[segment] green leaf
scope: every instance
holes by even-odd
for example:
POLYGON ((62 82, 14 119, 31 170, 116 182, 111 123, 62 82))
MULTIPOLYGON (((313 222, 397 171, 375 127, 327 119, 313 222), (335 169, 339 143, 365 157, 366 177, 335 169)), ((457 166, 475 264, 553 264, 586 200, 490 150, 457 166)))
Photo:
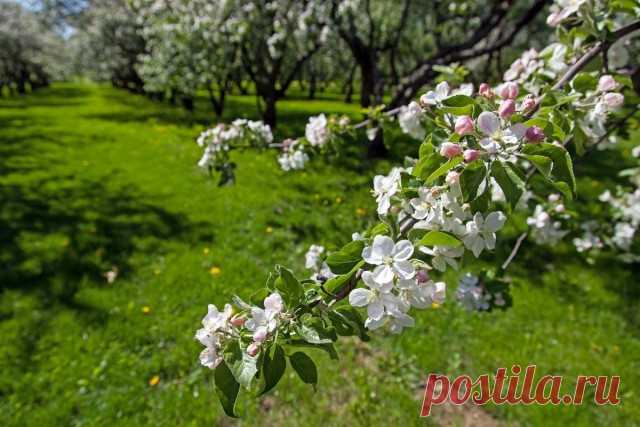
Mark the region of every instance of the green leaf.
POLYGON ((525 155, 525 158, 536 167, 536 168, 545 178, 549 179, 551 174, 552 166, 552 161, 549 157, 541 155, 525 155))
POLYGON ((438 168, 434 171, 426 178, 425 183, 428 185, 433 183, 437 179, 441 176, 445 174, 452 169, 462 162, 462 156, 456 156, 445 163, 438 168))
POLYGON ((335 313, 339 314, 356 328, 358 329, 360 339, 364 341, 369 341, 370 337, 368 336, 367 331, 364 325, 364 321, 361 316, 359 312, 354 308, 350 306, 344 306, 336 309, 335 313))
POLYGON ((301 337, 307 342, 313 344, 324 344, 331 343, 333 340, 321 336, 319 331, 313 327, 309 325, 303 324, 296 328, 296 330, 301 337))
POLYGON ((559 189, 564 188, 563 192, 568 199, 570 199, 575 196, 577 187, 573 170, 573 166, 571 158, 568 152, 562 147, 553 144, 545 143, 539 144, 527 144, 523 149, 523 154, 542 155, 549 157, 553 161, 552 175, 556 181, 561 181, 566 184, 559 189))
POLYGON ((354 266, 362 260, 362 253, 364 246, 364 241, 352 241, 337 252, 332 253, 327 257, 326 261, 331 270, 335 274, 345 274, 352 270, 354 266))
POLYGON ((467 165, 460 175, 460 185, 463 197, 463 201, 467 202, 476 198, 478 188, 485 178, 487 172, 486 167, 483 161, 477 160, 467 165))
POLYGON ((571 85, 575 91, 584 93, 588 91, 594 91, 597 87, 598 81, 595 76, 585 72, 581 72, 576 75, 572 81, 571 85))
POLYGON ((365 260, 360 260, 349 272, 345 274, 339 275, 328 280, 323 286, 326 291, 330 293, 334 294, 340 291, 344 285, 348 283, 351 278, 357 271, 360 268, 365 264, 365 260))
POLYGON ((419 158, 425 158, 432 154, 434 152, 434 148, 431 142, 431 135, 429 135, 421 145, 419 149, 419 158))
POLYGON ((444 232, 438 231, 430 231, 421 238, 417 245, 434 247, 432 246, 458 247, 461 243, 459 239, 450 234, 444 232))
POLYGON ((379 223, 372 227, 368 232, 367 236, 372 238, 376 236, 377 235, 385 235, 389 233, 389 228, 387 224, 383 223, 379 223))
POLYGON ((481 212, 486 212, 488 208, 491 201, 491 191, 488 185, 487 186, 481 195, 477 196, 476 199, 471 202, 470 205, 472 213, 481 212))
POLYGON ((466 95, 460 94, 459 95, 455 95, 447 98, 442 101, 442 104, 449 107, 462 107, 475 104, 474 98, 466 95))
POLYGON ((226 414, 231 417, 237 418, 235 411, 235 406, 240 386, 238 382, 235 379, 231 371, 224 360, 215 368, 214 375, 214 381, 216 388, 216 393, 226 414))
POLYGON ((501 188, 508 202, 513 209, 516 206, 524 191, 524 183, 520 176, 515 172, 512 169, 508 163, 499 161, 494 161, 491 168, 492 175, 501 188))
POLYGON ((264 394, 266 393, 275 387, 282 377, 286 369, 286 364, 285 353, 281 346, 277 344, 273 344, 265 354, 263 362, 263 374, 265 381, 264 390, 259 394, 264 394))
POLYGON ((304 294, 304 290, 298 280, 296 279, 291 271, 279 265, 275 267, 279 275, 279 276, 275 281, 275 287, 281 294, 286 303, 290 306, 296 305, 300 300, 304 294))
POLYGON ((249 389, 252 381, 257 371, 257 357, 252 357, 241 350, 237 341, 233 341, 225 350, 224 355, 224 359, 231 371, 236 381, 245 388, 249 389))
POLYGON ((292 354, 289 358, 292 367, 304 383, 313 385, 315 389, 318 381, 318 374, 316 366, 314 362, 308 355, 304 353, 299 351, 292 354))
POLYGON ((413 170, 413 175, 420 178, 424 180, 426 179, 443 164, 445 163, 447 159, 439 154, 435 152, 431 152, 428 156, 420 158, 417 163, 413 170))
POLYGON ((288 342, 288 346, 295 347, 299 347, 313 349, 321 350, 325 352, 329 355, 332 360, 338 360, 338 355, 333 344, 334 343, 320 344, 312 344, 307 342, 303 340, 292 340, 288 342))

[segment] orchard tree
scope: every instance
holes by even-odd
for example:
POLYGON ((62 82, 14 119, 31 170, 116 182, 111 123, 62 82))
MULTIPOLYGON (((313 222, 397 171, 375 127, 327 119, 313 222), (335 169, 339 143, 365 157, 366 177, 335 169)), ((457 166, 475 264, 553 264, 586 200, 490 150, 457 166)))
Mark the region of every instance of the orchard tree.
MULTIPOLYGON (((216 391, 227 415, 236 416, 236 402, 241 394, 260 395, 274 389, 290 365, 304 383, 317 385, 318 370, 307 349, 317 349, 337 358, 334 344, 340 336, 357 336, 366 341, 371 333, 384 329, 397 334, 414 325, 413 311, 442 305, 448 290, 445 273, 462 268, 466 260, 483 257, 482 270, 462 275, 455 296, 470 309, 487 311, 507 309, 511 303, 507 270, 528 235, 546 245, 565 236, 550 211, 560 215, 568 212, 578 191, 570 152, 583 153, 629 126, 626 119, 615 120, 622 110, 629 109, 637 122, 637 95, 626 69, 638 54, 637 44, 628 39, 640 33, 640 8, 633 2, 593 2, 581 0, 554 4, 547 21, 557 29, 557 41, 539 52, 527 51, 512 64, 501 83, 457 90, 444 81, 396 113, 402 130, 422 140, 418 158, 373 179, 373 190, 380 222, 362 232, 352 234, 350 242, 331 254, 315 244, 306 255, 305 265, 314 274, 300 281, 289 269, 279 265, 270 273, 264 287, 245 300, 237 297, 220 309, 211 304, 195 337, 204 346, 199 362, 212 370, 216 391), (515 219, 521 206, 535 209, 528 222, 531 227, 514 242, 506 241, 499 233, 508 221, 516 230, 520 227, 515 219), (492 251, 506 244, 513 247, 504 262, 498 263, 492 251)), ((370 123, 352 124, 341 118, 322 115, 310 118, 304 137, 283 141, 283 169, 299 169, 310 155, 326 152, 346 135, 370 123)), ((635 247, 635 229, 640 225, 636 189, 601 196, 612 206, 616 220, 612 242, 626 252, 635 247)), ((255 133, 249 136, 223 126, 198 139, 214 157, 222 159, 234 147, 265 146, 267 139, 255 133)), ((377 111, 372 120, 388 126, 393 113, 377 111)), ((597 246, 597 239, 589 236, 576 244, 581 247, 597 246)))
POLYGON ((139 62, 139 56, 145 52, 145 42, 140 32, 141 28, 136 15, 127 0, 94 0, 87 3, 81 13, 75 18, 75 32, 71 40, 77 50, 76 54, 80 61, 79 67, 95 79, 111 81, 114 87, 123 88, 135 92, 142 92, 144 84, 136 68, 139 62))
POLYGON ((17 3, 7 2, 1 2, 0 10, 0 96, 4 87, 8 87, 10 91, 16 91, 22 94, 26 93, 29 88, 34 89, 48 85, 52 79, 65 77, 63 65, 65 61, 62 37, 43 22, 42 17, 35 12, 27 10, 17 3))
POLYGON ((265 122, 273 127, 277 122, 276 102, 283 98, 290 86, 300 73, 303 67, 322 46, 328 35, 329 28, 326 24, 327 5, 324 1, 306 0, 232 0, 233 12, 231 19, 235 22, 235 37, 240 47, 242 65, 247 75, 254 85, 258 96, 262 103, 262 115, 265 122))

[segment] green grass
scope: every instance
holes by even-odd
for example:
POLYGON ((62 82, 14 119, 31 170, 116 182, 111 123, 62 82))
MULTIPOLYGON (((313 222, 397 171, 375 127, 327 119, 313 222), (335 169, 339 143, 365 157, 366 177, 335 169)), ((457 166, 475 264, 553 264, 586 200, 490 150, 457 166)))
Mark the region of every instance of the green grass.
MULTIPOLYGON (((274 153, 234 153, 238 165, 236 186, 220 188, 195 167, 200 153, 193 140, 207 122, 213 122, 202 99, 196 115, 106 87, 64 84, 25 97, 0 100, 0 425, 293 425, 418 425, 461 421, 438 413, 429 420, 420 420, 421 384, 429 372, 478 375, 512 364, 537 364, 539 374, 554 373, 572 379, 578 374, 621 375, 621 406, 598 407, 587 401, 583 407, 494 406, 481 409, 496 422, 523 425, 637 425, 640 419, 639 271, 607 259, 589 264, 571 254, 565 245, 552 249, 525 244, 512 267, 514 307, 505 313, 467 313, 450 300, 442 308, 418 314, 416 327, 399 337, 376 335, 369 344, 348 340, 337 345, 342 359, 335 363, 320 355, 320 383, 316 393, 288 374, 275 392, 260 400, 246 400, 241 422, 225 418, 211 387, 211 372, 198 365, 199 344, 192 338, 208 303, 223 304, 235 293, 245 297, 261 285, 275 262, 293 267, 300 275, 304 251, 315 242, 334 248, 374 220, 375 206, 368 190, 373 176, 388 169, 389 162, 369 162, 359 157, 330 164, 319 159, 312 162, 307 172, 286 174, 278 170, 274 153), (115 266, 120 274, 111 285, 102 275, 115 266), (217 277, 209 273, 213 265, 221 269, 217 277), (160 380, 154 387, 148 383, 156 374, 160 380), (358 207, 366 210, 364 217, 356 214, 358 207)), ((280 135, 301 134, 307 115, 338 111, 356 115, 358 108, 327 97, 319 101, 289 100, 279 103, 280 135)), ((585 200, 591 200, 624 160, 614 153, 596 153, 577 169, 602 174, 598 181, 581 179, 585 200)), ((225 118, 256 117, 254 97, 231 97, 225 118)), ((508 253, 499 251, 493 257, 503 261, 508 253)))

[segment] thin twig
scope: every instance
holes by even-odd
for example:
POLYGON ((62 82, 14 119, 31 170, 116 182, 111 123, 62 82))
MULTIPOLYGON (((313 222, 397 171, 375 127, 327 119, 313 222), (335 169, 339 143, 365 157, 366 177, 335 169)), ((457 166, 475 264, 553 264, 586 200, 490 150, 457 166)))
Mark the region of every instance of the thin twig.
POLYGON ((502 265, 501 268, 504 270, 506 270, 508 266, 515 257, 523 241, 524 241, 528 234, 528 232, 523 232, 518 238, 509 256, 506 260, 502 265))

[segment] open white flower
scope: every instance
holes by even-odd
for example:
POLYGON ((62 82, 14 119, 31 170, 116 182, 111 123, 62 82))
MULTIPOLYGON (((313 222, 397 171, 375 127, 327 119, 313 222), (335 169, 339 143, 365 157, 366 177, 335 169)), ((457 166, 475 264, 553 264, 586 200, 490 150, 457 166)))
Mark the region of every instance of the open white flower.
POLYGON ((411 199, 409 203, 413 209, 412 215, 415 219, 424 220, 428 217, 433 214, 434 207, 437 207, 439 202, 437 196, 434 196, 430 188, 425 187, 421 187, 418 192, 420 197, 411 199))
POLYGON ((452 247, 436 246, 432 248, 423 246, 418 249, 424 253, 433 257, 431 260, 433 267, 442 272, 446 271, 447 265, 456 270, 458 269, 458 264, 457 259, 463 255, 464 251, 464 247, 452 247))
POLYGON ((324 252, 325 248, 323 246, 319 245, 312 244, 308 250, 305 255, 305 269, 316 269, 320 264, 321 256, 324 252))
POLYGON ((485 219, 480 212, 476 213, 471 221, 466 223, 466 233, 463 242, 466 247, 473 252, 474 256, 478 257, 485 248, 491 250, 495 248, 496 238, 496 232, 503 227, 506 220, 506 216, 501 211, 491 212, 485 219))
POLYGON ((396 276, 402 279, 411 279, 415 274, 415 269, 413 265, 409 260, 414 250, 413 246, 410 241, 404 240, 394 243, 390 237, 381 235, 377 235, 374 239, 372 246, 365 247, 362 254, 363 259, 368 263, 376 266, 373 271, 374 279, 378 284, 384 284, 393 280, 396 276))
POLYGON ((477 128, 487 137, 478 141, 482 148, 490 154, 495 154, 502 150, 502 146, 510 146, 517 145, 519 141, 523 138, 527 128, 520 124, 514 125, 506 129, 502 129, 500 118, 494 113, 486 111, 479 115, 477 122, 477 128))
POLYGON ((313 146, 321 146, 325 144, 328 140, 330 135, 329 131, 327 127, 327 120, 325 114, 321 114, 318 116, 314 116, 309 118, 309 122, 306 126, 305 132, 305 136, 309 142, 313 146))
POLYGON ((201 364, 211 369, 215 368, 222 360, 218 352, 221 336, 230 331, 231 327, 229 321, 232 315, 233 310, 231 304, 226 304, 223 311, 219 311, 215 305, 209 304, 207 315, 203 318, 202 323, 203 327, 196 332, 195 337, 200 343, 206 347, 200 354, 200 360, 201 364))
POLYGON ((390 280, 382 284, 376 281, 373 273, 369 271, 365 271, 362 275, 362 279, 367 288, 357 288, 351 291, 349 295, 349 303, 354 307, 367 307, 367 318, 364 325, 369 329, 376 329, 383 325, 383 316, 387 313, 397 310, 399 302, 398 297, 392 293, 394 283, 390 280))
POLYGON ((395 195, 400 189, 400 168, 394 168, 388 176, 378 175, 374 177, 374 188, 373 192, 376 197, 376 201, 378 205, 377 211, 379 215, 386 215, 391 205, 391 197, 395 195))
POLYGON ((401 107, 398 117, 399 124, 403 132, 417 139, 421 140, 425 137, 426 131, 422 122, 424 114, 419 104, 413 101, 407 106, 401 107))
POLYGON ((434 303, 441 304, 444 302, 446 290, 446 284, 443 282, 434 282, 430 280, 426 282, 421 282, 415 279, 402 280, 398 280, 397 286, 400 291, 400 295, 405 304, 421 309, 429 307, 434 303))
POLYGON ((556 5, 553 6, 553 12, 548 16, 547 20, 547 24, 553 27, 557 26, 563 21, 576 12, 577 12, 581 5, 585 3, 588 0, 556 0, 556 5))
POLYGON ((264 299, 264 309, 257 307, 251 307, 251 317, 245 322, 245 326, 249 331, 253 332, 253 340, 256 342, 263 342, 267 337, 271 333, 277 328, 277 317, 282 311, 284 307, 282 299, 278 292, 274 292, 264 299))
POLYGON ((429 91, 425 94, 420 97, 420 103, 424 105, 436 105, 441 102, 445 99, 449 97, 450 89, 450 85, 446 82, 441 82, 436 86, 435 91, 429 91))

